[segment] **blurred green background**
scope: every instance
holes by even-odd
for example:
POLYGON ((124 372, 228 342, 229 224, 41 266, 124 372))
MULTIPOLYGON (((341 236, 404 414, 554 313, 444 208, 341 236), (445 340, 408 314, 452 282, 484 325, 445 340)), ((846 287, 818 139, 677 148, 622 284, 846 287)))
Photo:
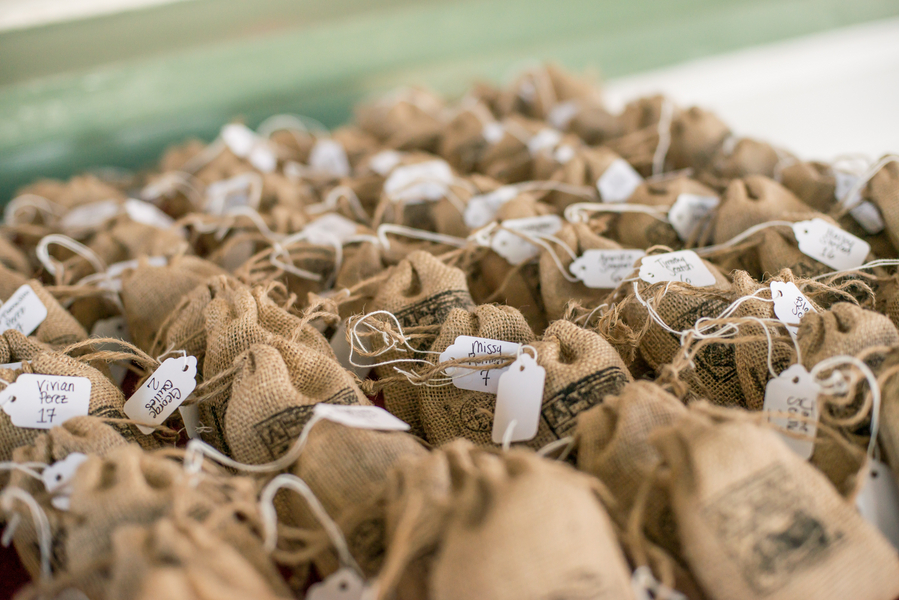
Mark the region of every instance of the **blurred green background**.
POLYGON ((223 123, 237 116, 252 126, 274 113, 295 111, 334 126, 350 119, 352 104, 365 97, 403 84, 425 85, 450 95, 459 95, 475 78, 501 82, 520 69, 548 59, 577 70, 591 69, 609 78, 769 42, 899 15, 899 1, 882 0, 683 0, 662 3, 657 0, 477 0, 381 0, 375 3, 362 0, 192 0, 121 13, 0 32, 0 203, 9 200, 15 188, 41 176, 65 177, 99 165, 136 168, 152 164, 167 145, 190 136, 212 139, 223 123))

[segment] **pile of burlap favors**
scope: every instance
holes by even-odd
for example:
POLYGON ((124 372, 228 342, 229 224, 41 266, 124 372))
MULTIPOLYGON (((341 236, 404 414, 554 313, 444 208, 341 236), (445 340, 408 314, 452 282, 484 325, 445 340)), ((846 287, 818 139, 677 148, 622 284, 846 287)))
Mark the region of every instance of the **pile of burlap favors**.
POLYGON ((658 96, 639 99, 612 115, 592 81, 545 65, 501 87, 479 84, 455 103, 413 87, 357 106, 354 123, 331 131, 308 118, 278 114, 254 129, 231 122, 210 145, 194 140, 168 150, 154 169, 136 174, 110 169, 26 186, 6 205, 0 241, 0 472, 3 543, 13 545, 34 582, 19 592, 21 598, 225 600, 237 598, 570 600, 591 599, 892 599, 899 597, 899 259, 899 159, 850 156, 812 163, 762 141, 737 136, 712 113, 658 96))

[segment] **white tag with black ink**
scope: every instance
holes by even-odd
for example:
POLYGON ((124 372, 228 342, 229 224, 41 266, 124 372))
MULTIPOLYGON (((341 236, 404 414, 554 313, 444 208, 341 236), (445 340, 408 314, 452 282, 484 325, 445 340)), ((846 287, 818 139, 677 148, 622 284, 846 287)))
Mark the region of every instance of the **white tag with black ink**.
POLYGON ((899 487, 889 467, 880 461, 869 459, 865 469, 862 487, 856 499, 856 505, 860 513, 867 521, 873 525, 899 550, 899 487))
POLYGON ((802 365, 796 364, 783 371, 779 376, 769 381, 766 386, 763 411, 776 414, 769 415, 769 421, 785 432, 803 435, 803 440, 786 434, 782 434, 783 439, 790 448, 806 460, 813 454, 819 416, 818 399, 820 386, 806 369, 802 365), (800 417, 801 419, 789 417, 786 413, 800 417))
POLYGON ((492 437, 493 443, 502 444, 504 436, 510 424, 515 421, 511 438, 511 442, 526 441, 531 439, 537 434, 540 418, 546 373, 544 368, 538 365, 534 358, 523 352, 500 378, 497 391, 492 437))
POLYGON ((566 131, 572 119, 577 115, 580 110, 576 101, 566 101, 555 104, 547 116, 547 121, 555 128, 562 131, 566 131))
POLYGON ((87 455, 77 452, 72 452, 64 459, 54 463, 43 470, 41 476, 47 491, 52 495, 51 503, 57 510, 69 511, 72 488, 71 484, 78 467, 88 459, 87 455))
POLYGON ((696 287, 702 287, 714 285, 716 280, 712 273, 696 253, 690 250, 683 250, 674 252, 643 257, 638 276, 644 281, 650 283, 673 281, 686 283, 696 287))
POLYGON ((793 230, 801 252, 836 270, 854 270, 863 264, 870 250, 870 245, 863 240, 819 218, 798 222, 793 225, 793 230))
POLYGON ((347 567, 343 567, 320 582, 312 585, 306 593, 307 600, 362 600, 366 588, 364 582, 355 571, 347 567))
POLYGON ((770 285, 774 306, 774 311, 777 318, 787 325, 788 331, 795 336, 798 332, 798 328, 801 318, 810 312, 816 312, 810 301, 805 297, 793 282, 779 282, 773 281, 770 285))
POLYGON ((597 181, 597 188, 604 203, 616 203, 625 202, 633 193, 639 185, 643 183, 643 179, 625 159, 616 159, 610 164, 597 181))
POLYGON ((491 238, 491 249, 505 258, 511 265, 518 265, 539 256, 539 247, 507 229, 512 229, 531 236, 552 235, 558 232, 562 226, 562 219, 555 215, 544 215, 540 216, 506 220, 502 222, 502 228, 491 238))
POLYGON ((376 406, 354 405, 343 405, 324 403, 314 405, 313 414, 336 423, 355 428, 388 431, 407 431, 410 426, 384 409, 376 406))
POLYGON ((635 262, 645 255, 645 251, 628 249, 610 250, 591 249, 586 251, 569 265, 569 271, 589 288, 598 289, 611 289, 617 287, 622 280, 633 272, 635 262))
POLYGON ((385 150, 373 155, 369 161, 369 166, 371 170, 380 175, 385 176, 402 161, 402 154, 394 150, 385 150))
POLYGON ((562 138, 560 131, 549 128, 543 128, 528 140, 527 146, 530 154, 533 156, 544 150, 550 150, 556 147, 560 142, 562 138))
POLYGON ((720 201, 717 197, 683 193, 678 195, 677 199, 668 211, 668 220, 677 233, 680 239, 684 241, 690 240, 700 226, 708 217, 711 212, 718 206, 720 201))
MULTIPOLYGON (((456 338, 452 345, 442 352, 439 358, 440 362, 469 357, 477 357, 496 356, 495 360, 488 362, 471 363, 477 366, 502 363, 507 357, 515 356, 518 352, 520 344, 511 342, 463 335, 456 338)), ((496 394, 500 376, 510 368, 508 367, 478 370, 461 367, 447 367, 446 375, 453 378, 453 384, 456 388, 473 391, 478 391, 496 394)))
MULTIPOLYGON (((197 360, 194 356, 167 358, 156 370, 134 393, 125 404, 123 410, 128 417, 140 423, 151 425, 160 425, 175 411, 194 390, 196 386, 197 360)), ((138 429, 145 434, 152 434, 155 428, 137 425, 138 429)))
POLYGON ((350 167, 348 158, 345 149, 341 143, 329 138, 324 138, 316 141, 310 152, 308 159, 309 166, 316 170, 330 174, 337 177, 347 177, 350 173, 350 167))
POLYGON ((112 200, 106 200, 78 206, 68 211, 60 220, 59 225, 62 230, 72 235, 98 227, 121 212, 122 208, 119 202, 112 200))
POLYGON ((848 194, 859 179, 856 175, 839 171, 834 171, 836 186, 834 195, 842 206, 854 206, 848 213, 870 234, 875 235, 881 232, 885 227, 880 211, 872 202, 861 200, 861 190, 850 198, 848 194))
POLYGON ((154 227, 162 229, 168 229, 174 224, 174 220, 161 210, 154 205, 140 200, 132 199, 128 199, 124 204, 125 211, 131 220, 137 222, 154 227))
POLYGON ((0 333, 14 329, 27 336, 34 332, 46 318, 48 313, 46 307, 28 284, 24 284, 12 294, 9 299, 0 306, 0 333))
POLYGON ((497 213, 502 205, 516 198, 519 194, 518 190, 513 186, 501 186, 495 190, 485 194, 477 195, 471 198, 466 206, 463 214, 463 218, 466 226, 472 229, 483 227, 495 219, 497 213))
POLYGON ((385 181, 383 187, 384 194, 395 202, 402 202, 406 204, 415 204, 439 200, 445 196, 449 186, 453 181, 453 174, 449 164, 442 160, 433 160, 414 164, 396 167, 385 181))
POLYGON ((84 377, 30 374, 21 375, 0 393, 0 404, 15 426, 25 428, 48 429, 61 424, 71 418, 88 415, 91 393, 91 381, 84 377))
POLYGON ((485 124, 482 130, 482 136, 489 144, 494 145, 500 142, 505 135, 505 128, 503 124, 499 122, 492 122, 485 124))
POLYGON ((351 347, 347 337, 347 325, 345 320, 343 320, 330 340, 331 347, 339 363, 345 368, 355 373, 357 377, 362 380, 366 379, 369 374, 376 359, 374 356, 366 356, 362 355, 357 352, 352 355, 353 362, 363 366, 353 365, 350 361, 351 347))

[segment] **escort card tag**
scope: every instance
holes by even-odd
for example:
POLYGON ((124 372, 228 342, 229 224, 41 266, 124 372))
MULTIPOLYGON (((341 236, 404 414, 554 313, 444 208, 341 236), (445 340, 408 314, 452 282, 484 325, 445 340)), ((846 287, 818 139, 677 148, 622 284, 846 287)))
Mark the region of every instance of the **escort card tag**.
POLYGON ((805 439, 799 439, 782 433, 783 440, 792 450, 805 459, 809 459, 813 454, 819 416, 818 401, 820 387, 808 371, 801 365, 796 364, 788 368, 777 377, 768 381, 766 387, 763 411, 776 414, 769 415, 769 421, 783 431, 803 435, 805 439), (802 420, 793 418, 782 413, 792 414, 803 418, 802 420))
POLYGON ((863 264, 870 251, 870 245, 863 240, 819 218, 798 222, 793 225, 793 230, 801 252, 836 270, 851 270, 856 269, 863 264))
POLYGON ((485 194, 477 195, 471 198, 465 208, 463 215, 464 223, 471 229, 476 229, 482 227, 495 220, 496 215, 502 205, 516 198, 519 194, 518 190, 513 186, 501 186, 495 190, 485 194))
POLYGON ((586 251, 569 265, 569 271, 589 288, 596 289, 614 289, 626 277, 633 272, 635 262, 645 256, 645 251, 624 249, 618 250, 606 250, 592 249, 586 251))
POLYGON ((347 177, 350 173, 350 164, 345 149, 341 143, 329 138, 324 138, 316 141, 310 152, 308 160, 309 166, 316 170, 330 174, 336 177, 347 177))
POLYGON ((9 299, 0 306, 0 333, 14 329, 27 336, 34 332, 46 318, 48 313, 46 308, 32 289, 28 284, 24 284, 12 294, 9 299))
POLYGON ((317 403, 313 409, 313 414, 336 423, 355 428, 388 431, 406 431, 410 429, 409 425, 384 409, 376 406, 354 405, 342 405, 323 403, 317 403))
POLYGON ((811 303, 801 292, 793 282, 779 282, 773 281, 770 285, 774 306, 774 311, 777 318, 787 325, 788 330, 794 337, 798 332, 798 328, 801 318, 810 312, 816 312, 811 303))
POLYGON ((72 482, 78 467, 88 459, 87 455, 77 452, 71 452, 65 459, 55 462, 42 471, 41 476, 47 490, 52 496, 50 504, 59 510, 68 511, 70 507, 70 496, 72 492, 72 482))
POLYGON ((884 230, 885 226, 879 210, 874 204, 869 201, 861 200, 861 190, 850 198, 848 194, 859 179, 856 175, 839 171, 834 171, 836 185, 834 195, 842 206, 854 206, 848 213, 870 234, 875 235, 884 230))
MULTIPOLYGON (((458 336, 450 347, 441 353, 439 360, 441 362, 468 357, 478 357, 495 356, 496 359, 488 363, 482 362, 470 363, 477 366, 502 363, 507 358, 517 355, 521 344, 498 340, 469 336, 458 336)), ((447 367, 446 375, 453 378, 453 384, 456 388, 473 391, 478 391, 496 394, 500 376, 508 370, 509 366, 499 368, 478 370, 461 367, 447 367)))
POLYGON ((498 386, 492 437, 493 443, 500 444, 511 422, 516 421, 511 438, 512 442, 531 440, 537 433, 539 425, 546 373, 529 354, 523 352, 500 378, 498 386))
POLYGON ((342 567, 340 569, 327 577, 323 581, 313 584, 309 589, 306 595, 307 600, 363 600, 366 589, 365 585, 360 577, 352 568, 342 567))
POLYGON ((597 180, 597 188, 604 203, 616 203, 625 202, 633 193, 639 185, 643 183, 643 179, 625 159, 615 159, 597 180))
POLYGON ((15 426, 24 428, 41 429, 48 429, 61 424, 71 418, 88 415, 91 393, 91 381, 84 377, 60 376, 28 373, 19 375, 17 379, 0 393, 0 404, 15 426))
POLYGON ((416 204, 439 200, 445 196, 449 186, 453 181, 453 175, 449 164, 442 160, 432 160, 415 164, 395 167, 384 183, 383 191, 393 202, 402 202, 406 204, 416 204))
POLYGON ((504 257, 511 265, 518 265, 539 256, 539 247, 514 233, 505 229, 513 229, 535 237, 543 235, 552 235, 558 232, 562 226, 562 219, 555 215, 544 215, 540 216, 506 220, 502 222, 503 229, 498 230, 491 240, 490 247, 498 254, 504 257))
POLYGON ((702 287, 714 285, 716 281, 714 276, 696 253, 690 250, 684 250, 675 252, 643 257, 639 271, 639 278, 648 283, 674 281, 686 283, 696 287, 702 287))
POLYGON ((709 215, 719 204, 719 198, 712 196, 703 196, 683 193, 679 195, 668 213, 668 220, 682 241, 688 241, 693 237, 700 225, 707 219, 709 215))
MULTIPOLYGON (((194 390, 196 386, 197 360, 194 356, 167 358, 148 379, 138 388, 125 404, 123 410, 129 418, 147 425, 160 425, 179 407, 194 390)), ((136 425, 140 431, 148 435, 153 433, 154 427, 136 425)))

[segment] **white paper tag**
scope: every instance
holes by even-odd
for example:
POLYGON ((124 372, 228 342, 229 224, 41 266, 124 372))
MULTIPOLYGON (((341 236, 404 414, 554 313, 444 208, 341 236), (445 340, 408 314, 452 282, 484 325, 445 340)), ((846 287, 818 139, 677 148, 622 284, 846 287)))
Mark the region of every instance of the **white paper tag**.
POLYGON ((869 459, 866 468, 863 472, 864 477, 861 489, 856 499, 856 505, 860 513, 867 521, 873 525, 899 550, 899 487, 889 467, 880 461, 869 459))
POLYGON ((682 241, 688 241, 694 234, 698 228, 708 217, 712 210, 718 206, 720 201, 717 197, 683 193, 678 195, 677 199, 668 212, 668 219, 682 241))
MULTIPOLYGON (((132 340, 124 316, 116 316, 105 319, 102 319, 95 322, 91 332, 91 337, 96 338, 111 338, 120 339, 131 344, 132 340)), ((121 364, 113 363, 109 365, 112 380, 119 386, 121 386, 128 372, 127 368, 121 364)), ((116 344, 108 343, 96 344, 96 351, 110 350, 115 351, 119 349, 116 344)))
POLYGON ((324 138, 316 141, 310 152, 308 160, 309 166, 316 170, 331 174, 337 177, 347 177, 350 173, 350 164, 345 149, 341 143, 329 138, 324 138))
POLYGON ((539 247, 514 233, 505 229, 513 229, 532 236, 552 235, 558 232, 562 226, 562 219, 555 215, 544 215, 540 216, 506 220, 502 222, 503 229, 498 230, 491 240, 490 248, 503 257, 512 265, 517 265, 530 260, 539 255, 539 247))
POLYGON ((132 199, 128 199, 124 204, 125 211, 130 218, 134 221, 162 229, 168 229, 174 224, 174 220, 154 205, 140 200, 132 199))
POLYGON ((848 194, 859 179, 858 175, 835 170, 834 173, 836 185, 835 190, 835 197, 842 206, 855 206, 848 212, 868 233, 874 235, 881 232, 885 227, 880 211, 873 203, 861 200, 861 189, 850 198, 848 194))
POLYGON ((358 228, 358 224, 336 213, 329 213, 320 217, 303 228, 303 230, 309 237, 310 241, 323 245, 329 244, 336 239, 341 245, 345 244, 348 240, 356 235, 358 228))
POLYGON ((60 376, 28 373, 21 375, 0 393, 0 404, 15 426, 25 428, 48 429, 61 424, 71 418, 88 415, 91 393, 91 381, 84 377, 60 376))
POLYGON ((604 203, 616 203, 625 202, 643 182, 642 178, 625 159, 616 159, 610 164, 597 181, 597 188, 604 203))
POLYGON ((802 317, 809 312, 816 312, 810 301, 805 297, 793 282, 780 282, 772 281, 770 285, 774 306, 774 311, 777 318, 787 325, 788 331, 795 336, 798 332, 798 327, 802 317))
POLYGON ((245 125, 237 123, 233 123, 224 126, 220 133, 221 138, 232 153, 241 158, 246 158, 250 153, 257 142, 258 137, 256 133, 245 125))
POLYGON ((394 150, 384 150, 371 157, 369 161, 369 166, 371 170, 380 175, 385 176, 401 162, 403 154, 394 150))
MULTIPOLYGON (((496 360, 489 363, 472 363, 477 365, 496 364, 503 362, 505 358, 517 355, 521 344, 499 340, 469 336, 458 336, 450 347, 441 353, 439 359, 441 363, 451 360, 468 357, 497 356, 496 360)), ((459 389, 496 394, 500 376, 510 368, 508 366, 500 368, 479 370, 469 369, 462 367, 450 367, 446 369, 446 375, 453 378, 453 385, 459 389)))
POLYGON ((533 156, 545 150, 552 150, 560 143, 562 136, 560 132, 554 129, 548 128, 543 128, 528 140, 527 146, 530 154, 533 156))
POLYGON ((622 280, 633 272, 635 262, 645 256, 645 251, 628 249, 612 250, 591 249, 586 251, 569 265, 569 271, 589 288, 596 289, 611 289, 617 287, 622 280))
POLYGON ((72 492, 72 482, 77 468, 88 459, 87 455, 77 452, 72 452, 65 459, 53 463, 42 471, 41 476, 47 491, 52 495, 51 504, 59 510, 68 511, 70 506, 70 496, 72 492))
POLYGON ((248 206, 257 210, 260 195, 254 188, 261 187, 262 183, 257 173, 244 173, 227 179, 214 182, 206 186, 206 202, 204 208, 205 212, 216 215, 224 215, 232 208, 248 206))
POLYGON ((466 226, 472 229, 480 228, 495 220, 497 213, 502 205, 516 198, 520 194, 515 186, 502 186, 489 193, 473 196, 466 205, 463 217, 466 226))
POLYGON ((387 411, 377 406, 355 405, 341 405, 325 403, 317 403, 313 409, 313 414, 342 425, 355 428, 388 431, 407 431, 410 426, 387 411))
POLYGON ((363 600, 366 589, 364 582, 354 570, 347 567, 342 567, 322 581, 311 585, 306 594, 307 600, 363 600))
POLYGON ((639 278, 648 283, 674 281, 686 283, 696 287, 702 287, 714 285, 716 281, 714 276, 696 253, 690 250, 683 250, 674 252, 644 257, 639 270, 639 278))
POLYGON ((120 214, 122 207, 116 200, 105 200, 75 207, 67 212, 60 220, 59 224, 62 230, 71 234, 81 231, 97 228, 102 224, 120 214))
POLYGON ((46 308, 32 289, 28 284, 22 284, 12 295, 9 299, 0 306, 0 333, 14 329, 26 336, 30 335, 46 318, 48 313, 46 308))
POLYGON ((442 160, 433 160, 394 168, 384 183, 383 190, 388 197, 395 202, 402 202, 406 204, 416 204, 439 200, 445 196, 449 186, 453 181, 453 175, 450 165, 442 160))
POLYGON ((489 144, 494 145, 500 142, 505 135, 505 128, 502 123, 494 121, 486 124, 482 130, 482 136, 489 144))
POLYGON ((791 413, 803 418, 803 421, 781 414, 769 415, 769 421, 784 431, 807 436, 807 439, 798 439, 782 433, 783 440, 792 450, 805 459, 810 458, 813 454, 819 414, 818 401, 820 386, 802 365, 796 364, 783 371, 779 376, 769 381, 766 386, 763 411, 777 413, 791 413))
POLYGON ((523 352, 499 379, 492 436, 493 443, 501 444, 508 427, 515 420, 515 424, 511 438, 511 442, 526 441, 531 439, 536 435, 539 425, 546 372, 529 354, 523 352))
MULTIPOLYGON (((149 425, 160 425, 183 403, 196 387, 197 359, 193 356, 167 358, 156 370, 134 393, 124 405, 123 410, 130 419, 149 425)), ((153 433, 154 428, 137 425, 140 431, 148 435, 153 433)))
POLYGON ((793 225, 793 230, 801 252, 836 270, 854 270, 863 264, 870 250, 870 245, 863 240, 819 218, 798 222, 793 225))
POLYGON ((195 403, 195 404, 179 406, 178 409, 185 427, 186 433, 189 439, 199 439, 198 428, 200 423, 199 418, 199 405, 195 403))
POLYGON ((353 361, 362 366, 355 366, 350 361, 350 356, 351 348, 349 342, 346 337, 347 326, 346 321, 342 321, 330 341, 331 347, 338 361, 344 368, 349 370, 356 374, 359 379, 363 380, 367 378, 376 359, 374 356, 364 356, 357 353, 353 353, 353 361))
POLYGON ((547 121, 555 128, 562 131, 566 131, 572 119, 576 116, 579 111, 578 105, 576 101, 566 101, 555 104, 547 116, 547 121))
POLYGON ((571 146, 567 144, 562 144, 556 148, 553 154, 553 159, 560 164, 567 164, 575 155, 575 149, 571 146))

